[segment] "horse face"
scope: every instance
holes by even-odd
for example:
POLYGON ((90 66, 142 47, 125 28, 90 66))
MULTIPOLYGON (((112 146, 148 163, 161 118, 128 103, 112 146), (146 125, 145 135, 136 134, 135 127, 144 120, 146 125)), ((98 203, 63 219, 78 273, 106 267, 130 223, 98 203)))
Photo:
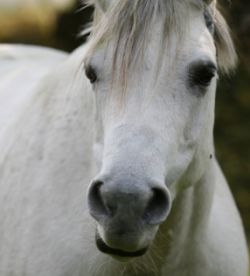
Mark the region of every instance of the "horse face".
MULTIPOLYGON (((159 227, 167 218, 170 212, 172 202, 180 189, 184 189, 197 182, 202 176, 211 155, 212 148, 210 144, 213 126, 213 115, 216 81, 216 53, 213 39, 205 24, 202 13, 196 12, 190 21, 190 25, 180 38, 170 32, 166 50, 162 51, 163 55, 159 57, 162 49, 160 23, 156 22, 151 31, 141 61, 128 72, 128 77, 126 81, 126 92, 119 85, 119 72, 117 81, 112 81, 113 53, 115 46, 112 40, 104 45, 92 55, 86 67, 86 75, 93 84, 93 91, 95 95, 97 110, 96 122, 97 128, 96 142, 98 174, 89 187, 88 199, 90 212, 98 223, 96 238, 97 247, 103 252, 118 257, 137 257, 143 255, 152 244, 159 227)), ((118 53, 118 59, 115 67, 117 71, 122 70, 118 53)))

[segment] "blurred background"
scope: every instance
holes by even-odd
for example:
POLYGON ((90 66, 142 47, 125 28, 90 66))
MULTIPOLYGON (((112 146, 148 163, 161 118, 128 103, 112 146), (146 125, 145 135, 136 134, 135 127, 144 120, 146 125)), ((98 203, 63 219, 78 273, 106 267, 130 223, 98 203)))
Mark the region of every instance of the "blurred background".
MULTIPOLYGON (((235 1, 221 0, 220 3, 224 14, 231 28, 234 39, 239 56, 239 66, 234 76, 221 78, 217 95, 215 135, 215 139, 217 151, 217 156, 229 182, 242 216, 249 242, 250 240, 250 90, 250 0, 239 0, 235 1)), ((92 8, 83 9, 82 1, 78 0, 0 0, 0 42, 7 43, 24 43, 49 46, 70 52, 79 45, 84 42, 84 38, 80 38, 79 33, 85 24, 91 20, 92 8)))

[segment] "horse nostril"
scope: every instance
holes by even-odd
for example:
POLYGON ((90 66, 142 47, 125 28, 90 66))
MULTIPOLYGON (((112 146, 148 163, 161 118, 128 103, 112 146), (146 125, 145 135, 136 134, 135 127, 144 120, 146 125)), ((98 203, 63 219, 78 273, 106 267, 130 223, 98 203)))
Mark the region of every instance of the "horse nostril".
POLYGON ((143 218, 148 224, 159 224, 163 222, 166 219, 170 209, 170 197, 168 193, 165 189, 157 188, 153 188, 152 191, 152 197, 151 197, 144 213, 143 218))
POLYGON ((99 220, 106 216, 108 216, 108 211, 103 200, 101 192, 101 187, 104 183, 102 181, 96 180, 98 181, 94 181, 91 185, 88 194, 88 204, 90 212, 90 213, 95 219, 99 220))

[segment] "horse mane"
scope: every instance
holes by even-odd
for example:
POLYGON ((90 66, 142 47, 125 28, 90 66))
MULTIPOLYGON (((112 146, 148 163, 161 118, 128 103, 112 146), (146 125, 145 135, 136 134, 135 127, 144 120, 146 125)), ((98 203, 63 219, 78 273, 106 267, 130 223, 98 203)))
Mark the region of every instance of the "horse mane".
MULTIPOLYGON (((89 52, 91 57, 91 52, 100 46, 112 37, 115 41, 113 72, 115 72, 116 60, 120 58, 122 66, 120 71, 122 79, 125 80, 131 65, 137 63, 138 59, 142 53, 146 46, 146 40, 151 29, 150 26, 159 16, 163 17, 163 35, 162 42, 166 43, 169 32, 174 30, 180 39, 187 25, 187 14, 191 7, 206 11, 210 14, 214 24, 214 41, 216 46, 218 66, 222 73, 228 73, 235 68, 237 57, 232 39, 226 22, 218 9, 216 0, 210 1, 211 2, 208 6, 204 0, 112 0, 89 0, 88 4, 94 5, 95 9, 92 30, 89 40, 89 52), (122 43, 123 37, 126 37, 126 41, 122 43), (107 8, 107 2, 109 2, 109 8, 107 8)), ((165 45, 162 49, 166 49, 165 45)))

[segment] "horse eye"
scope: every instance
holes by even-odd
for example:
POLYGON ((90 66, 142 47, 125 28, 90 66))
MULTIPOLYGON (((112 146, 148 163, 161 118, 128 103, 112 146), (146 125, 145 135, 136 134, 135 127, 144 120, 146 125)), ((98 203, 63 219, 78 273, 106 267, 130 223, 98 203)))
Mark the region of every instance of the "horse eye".
POLYGON ((95 83, 97 80, 97 75, 93 67, 91 66, 86 66, 85 68, 85 72, 86 76, 90 81, 90 83, 95 83))
POLYGON ((210 85, 211 81, 216 74, 217 69, 216 68, 215 64, 211 62, 200 62, 196 64, 194 64, 192 65, 189 70, 189 77, 190 85, 193 86, 198 86, 204 88, 208 87, 210 85))

